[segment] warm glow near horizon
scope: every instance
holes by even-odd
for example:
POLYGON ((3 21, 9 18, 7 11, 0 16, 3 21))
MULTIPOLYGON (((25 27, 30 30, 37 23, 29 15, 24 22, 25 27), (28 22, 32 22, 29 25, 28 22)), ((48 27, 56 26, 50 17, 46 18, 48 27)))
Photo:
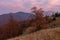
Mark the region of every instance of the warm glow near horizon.
POLYGON ((30 12, 30 9, 35 6, 37 7, 44 8, 42 9, 46 10, 59 11, 60 11, 60 0, 0 0, 0 14, 9 13, 7 12, 12 12, 23 11, 30 12))

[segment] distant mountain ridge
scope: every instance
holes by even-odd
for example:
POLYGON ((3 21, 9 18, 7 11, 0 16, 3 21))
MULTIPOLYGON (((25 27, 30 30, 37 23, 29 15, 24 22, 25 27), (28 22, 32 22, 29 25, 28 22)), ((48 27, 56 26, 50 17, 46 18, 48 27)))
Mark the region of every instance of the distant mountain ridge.
POLYGON ((15 12, 17 13, 12 13, 0 15, 0 25, 5 24, 8 20, 10 17, 10 15, 12 15, 14 19, 18 21, 22 21, 26 20, 30 18, 34 18, 33 17, 33 14, 24 12, 15 12), (32 17, 30 17, 31 15, 32 17))
MULTIPOLYGON (((25 12, 15 12, 17 13, 12 13, 0 15, 0 25, 2 25, 6 23, 7 23, 7 22, 10 17, 11 14, 15 20, 19 21, 23 21, 29 19, 34 18, 34 14, 25 12)), ((53 12, 51 11, 44 11, 44 13, 42 14, 47 15, 52 15, 53 12)))
POLYGON ((45 16, 48 15, 50 16, 55 13, 52 11, 44 11, 43 15, 44 13, 45 16))

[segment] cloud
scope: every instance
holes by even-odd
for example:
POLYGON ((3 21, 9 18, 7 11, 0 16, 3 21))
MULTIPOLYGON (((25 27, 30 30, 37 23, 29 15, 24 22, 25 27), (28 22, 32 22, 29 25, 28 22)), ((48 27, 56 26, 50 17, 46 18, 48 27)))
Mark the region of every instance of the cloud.
POLYGON ((60 0, 49 0, 49 2, 47 6, 47 9, 52 9, 50 10, 54 9, 55 10, 57 6, 60 6, 60 0))
MULTIPOLYGON (((14 0, 13 2, 7 2, 9 1, 4 2, 6 1, 0 2, 0 6, 4 7, 5 8, 10 10, 11 12, 22 11, 27 10, 25 11, 29 10, 25 8, 27 7, 24 7, 23 3, 21 1, 17 0, 18 1, 14 0)), ((0 7, 0 9, 1 9, 1 8, 0 7)), ((7 11, 7 10, 6 9, 6 11, 7 11)))
MULTIPOLYGON (((21 11, 22 10, 22 11, 30 11, 30 10, 32 7, 37 6, 39 9, 40 7, 44 8, 45 10, 55 9, 57 6, 60 6, 60 0, 0 0, 0 9, 4 10, 3 9, 6 11, 10 10, 9 11, 16 12, 16 11, 21 11), (5 10, 6 8, 7 10, 5 10), (1 7, 3 7, 1 8, 1 7), (5 8, 5 9, 4 9, 5 8)), ((60 8, 60 7, 59 8, 60 8)))

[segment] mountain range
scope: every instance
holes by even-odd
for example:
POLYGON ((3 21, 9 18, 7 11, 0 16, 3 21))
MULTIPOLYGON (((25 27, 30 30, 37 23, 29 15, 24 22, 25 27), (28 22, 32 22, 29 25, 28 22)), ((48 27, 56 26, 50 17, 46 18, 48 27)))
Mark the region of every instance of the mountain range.
POLYGON ((12 16, 14 20, 21 21, 25 21, 25 20, 33 18, 33 14, 24 12, 15 12, 17 13, 12 13, 0 15, 0 25, 1 25, 5 24, 9 19, 11 14, 11 16, 12 16))
MULTIPOLYGON (((14 19, 18 21, 23 21, 29 19, 34 18, 34 15, 32 13, 22 12, 15 12, 17 13, 12 13, 0 15, 0 25, 2 25, 6 23, 10 17, 11 14, 13 16, 13 20, 14 19)), ((49 11, 45 11, 44 14, 45 15, 50 15, 54 12, 49 11)))

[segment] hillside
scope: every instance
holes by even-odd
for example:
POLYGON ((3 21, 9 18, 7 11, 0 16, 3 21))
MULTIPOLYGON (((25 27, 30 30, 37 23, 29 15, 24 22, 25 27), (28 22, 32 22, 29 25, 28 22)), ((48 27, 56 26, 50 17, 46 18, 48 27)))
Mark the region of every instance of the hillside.
POLYGON ((54 21, 47 26, 51 27, 53 28, 48 29, 44 29, 30 34, 24 35, 17 37, 9 39, 7 40, 60 40, 60 17, 58 17, 57 16, 56 21, 54 21))
POLYGON ((56 17, 56 20, 49 24, 48 26, 52 28, 59 27, 60 27, 60 17, 56 17))
POLYGON ((17 37, 16 38, 8 39, 9 40, 60 40, 60 27, 57 28, 49 29, 38 31, 37 32, 26 35, 17 37))

